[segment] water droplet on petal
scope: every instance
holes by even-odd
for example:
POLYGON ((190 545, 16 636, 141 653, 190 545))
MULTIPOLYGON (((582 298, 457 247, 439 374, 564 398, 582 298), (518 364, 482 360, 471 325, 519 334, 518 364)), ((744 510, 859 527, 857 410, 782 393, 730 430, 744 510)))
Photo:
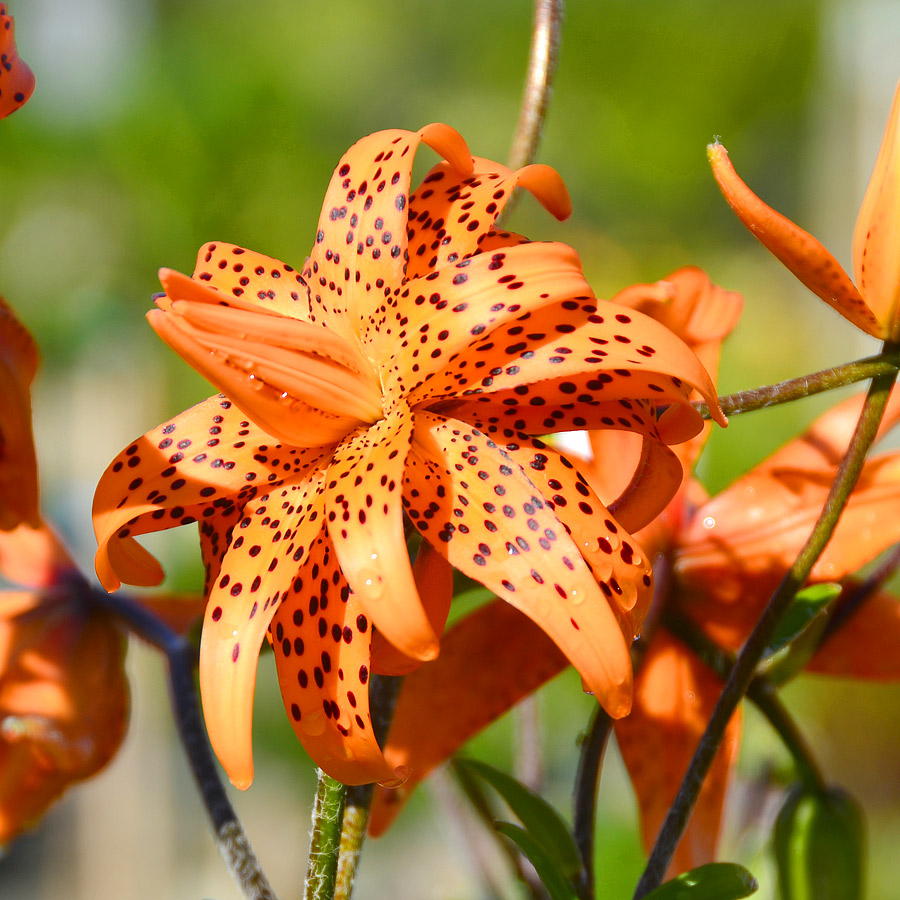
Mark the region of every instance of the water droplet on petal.
POLYGON ((696 694, 692 691, 689 690, 684 692, 684 698, 686 702, 691 703, 696 699, 696 694))
POLYGON ((583 551, 589 554, 592 554, 597 552, 599 548, 599 541, 594 538, 583 540, 582 545, 583 551))
POLYGON ((585 596, 584 591, 576 588, 570 589, 570 598, 573 603, 579 605, 584 602, 585 596))
POLYGON ((711 529, 715 527, 716 522, 714 517, 708 516, 703 520, 703 527, 707 529, 711 529))
POLYGON ((324 713, 319 711, 315 711, 305 716, 304 716, 300 724, 301 729, 307 734, 311 736, 316 736, 320 735, 324 732, 326 724, 324 713))

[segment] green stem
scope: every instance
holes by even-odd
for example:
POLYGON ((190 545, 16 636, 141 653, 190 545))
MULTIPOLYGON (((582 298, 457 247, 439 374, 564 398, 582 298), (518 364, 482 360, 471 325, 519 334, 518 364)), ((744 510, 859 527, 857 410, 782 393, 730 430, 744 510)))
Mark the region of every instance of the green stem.
MULTIPOLYGON (((720 405, 725 416, 732 416, 790 402, 871 378, 890 375, 900 369, 900 353, 895 349, 886 349, 883 353, 773 385, 743 391, 719 398, 720 405)), ((705 419, 710 417, 708 404, 698 402, 694 405, 705 419)))
MULTIPOLYGON (((797 771, 805 785, 811 788, 824 788, 825 781, 811 750, 779 696, 776 687, 762 675, 755 675, 750 682, 746 695, 767 719, 792 757, 797 771)), ((734 657, 712 641, 685 618, 667 611, 664 615, 664 626, 696 654, 723 681, 727 681, 734 664, 734 657)))
POLYGON ((338 856, 346 790, 344 785, 317 768, 318 781, 312 816, 312 831, 303 900, 333 900, 335 893, 338 856))
MULTIPOLYGON (((340 836, 334 900, 350 900, 366 834, 374 788, 372 784, 347 786, 340 836)), ((383 746, 388 734, 397 698, 404 678, 372 674, 369 684, 369 701, 373 728, 376 739, 383 746)))
MULTIPOLYGON (((874 440, 897 374, 896 370, 873 379, 854 434, 818 520, 810 536, 770 601, 740 652, 706 729, 663 824, 635 893, 635 900, 643 897, 661 883, 694 806, 704 779, 723 739, 726 726, 753 678, 757 666, 783 614, 798 590, 802 587, 829 540, 859 475, 867 453, 874 440)), ((886 345, 884 350, 896 352, 896 345, 886 345)))
POLYGON ((194 679, 196 648, 184 637, 176 633, 150 611, 124 593, 112 595, 95 588, 91 592, 92 602, 125 624, 129 630, 164 653, 168 664, 170 693, 173 715, 179 737, 215 833, 219 851, 246 900, 276 900, 276 896, 256 857, 239 819, 229 800, 219 775, 210 747, 198 702, 194 679))

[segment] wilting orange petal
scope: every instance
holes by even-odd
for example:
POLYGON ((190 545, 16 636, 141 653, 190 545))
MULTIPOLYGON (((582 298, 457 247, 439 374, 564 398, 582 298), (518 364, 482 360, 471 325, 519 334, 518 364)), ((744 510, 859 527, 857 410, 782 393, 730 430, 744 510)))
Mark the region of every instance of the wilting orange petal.
MULTIPOLYGON (((493 161, 474 157, 474 171, 461 181, 459 172, 443 161, 433 167, 410 199, 408 252, 410 259, 406 277, 415 278, 446 265, 456 263, 486 248, 484 240, 517 186, 530 191, 546 209, 558 219, 566 219, 571 211, 571 202, 566 188, 559 174, 549 166, 537 164, 513 171, 493 161)), ((510 246, 508 239, 502 246, 510 246)))
POLYGON ((389 642, 407 655, 417 659, 431 659, 438 654, 438 640, 420 600, 413 577, 405 541, 401 496, 404 467, 413 429, 413 416, 408 406, 400 401, 376 424, 349 437, 336 448, 329 470, 326 503, 328 529, 344 574, 368 617, 389 642))
POLYGON ((38 354, 33 338, 18 320, 9 306, 0 297, 0 530, 9 530, 24 522, 36 528, 39 524, 37 470, 32 431, 30 386, 37 368, 38 354))
POLYGON ((300 485, 275 490, 247 505, 222 564, 217 581, 210 592, 202 631, 199 676, 204 715, 212 747, 233 784, 242 790, 250 786, 253 776, 251 729, 256 672, 261 643, 278 606, 298 578, 302 579, 303 565, 322 530, 324 501, 322 495, 323 475, 300 485))
POLYGON ((752 233, 768 249, 808 288, 859 328, 876 337, 886 338, 890 328, 880 322, 838 262, 818 240, 767 205, 749 189, 736 173, 722 144, 716 143, 708 146, 708 156, 716 179, 728 203, 752 233))
POLYGON ((398 784, 405 775, 386 763, 373 733, 368 700, 369 660, 371 625, 344 578, 325 532, 310 550, 309 564, 301 577, 295 581, 282 600, 272 624, 274 650, 283 699, 296 734, 316 764, 334 778, 346 784, 377 782, 398 784))
POLYGON ((417 132, 397 130, 382 131, 362 138, 345 153, 334 172, 324 200, 315 242, 302 275, 310 287, 311 319, 325 323, 346 338, 377 339, 374 315, 388 294, 403 282, 406 263, 408 204, 412 163, 418 146, 423 141, 450 160, 462 176, 471 172, 471 157, 461 136, 447 125, 430 125, 417 132))
MULTIPOLYGON (((721 691, 723 685, 699 659, 660 628, 654 635, 635 680, 635 699, 631 715, 615 723, 616 738, 638 798, 644 846, 649 851, 676 793, 721 691)), ((739 746, 740 716, 736 712, 728 725, 722 745, 708 773, 684 835, 679 843, 667 877, 673 877, 679 873, 714 860, 719 835, 726 789, 739 746)))
POLYGON ((310 449, 280 446, 247 419, 229 400, 219 396, 206 400, 136 440, 114 459, 99 481, 95 495, 93 514, 95 532, 99 545, 95 561, 98 577, 107 590, 115 590, 122 582, 143 585, 159 584, 164 574, 157 562, 133 537, 227 512, 235 503, 289 480, 301 480, 316 467, 330 447, 310 449))
POLYGON ((410 777, 399 789, 375 788, 368 831, 376 837, 388 828, 417 784, 476 734, 567 666, 568 660, 539 626, 504 602, 495 600, 458 621, 443 635, 441 657, 424 665, 405 679, 401 689, 384 753, 389 765, 411 769, 410 777))
POLYGON ((854 269, 859 290, 888 336, 895 341, 900 340, 900 223, 897 211, 900 207, 900 91, 898 83, 886 128, 870 181, 858 215, 853 242, 854 269))
POLYGON ((18 56, 14 34, 14 18, 9 15, 6 3, 0 3, 0 57, 2 61, 0 68, 0 119, 15 111, 25 103, 33 92, 35 81, 33 73, 26 63, 18 56))
MULTIPOLYGON (((885 592, 876 592, 858 608, 823 642, 806 667, 806 672, 877 681, 895 681, 900 679, 900 654, 896 651, 900 644, 900 603, 897 598, 885 592)), ((851 594, 860 587, 859 582, 851 581, 844 588, 845 595, 851 594)))
MULTIPOLYGON (((453 569, 442 555, 435 550, 427 541, 422 540, 413 565, 413 575, 422 606, 435 634, 440 635, 444 630, 453 595, 453 569)), ((390 644, 380 631, 376 631, 372 638, 371 655, 371 668, 376 674, 406 675, 421 665, 421 661, 406 655, 390 644)))
MULTIPOLYGON (((627 714, 630 704, 631 666, 628 648, 608 601, 571 537, 518 462, 484 435, 462 423, 419 412, 404 478, 404 503, 408 517, 422 533, 458 569, 484 585, 538 623, 570 659, 605 709, 615 717, 627 714)), ((604 510, 599 505, 595 512, 599 533, 604 510)))

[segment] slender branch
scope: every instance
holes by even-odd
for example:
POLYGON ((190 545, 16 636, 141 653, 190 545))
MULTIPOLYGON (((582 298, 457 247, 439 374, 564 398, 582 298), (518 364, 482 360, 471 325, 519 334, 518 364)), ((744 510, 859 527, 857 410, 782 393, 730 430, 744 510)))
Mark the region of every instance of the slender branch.
POLYGON ((131 631, 164 653, 168 664, 170 696, 176 728, 203 801, 216 835, 218 848, 246 900, 275 900, 276 896, 255 855, 241 823, 228 798, 211 751, 198 702, 194 681, 196 650, 187 639, 173 631, 150 611, 125 594, 110 595, 95 588, 91 594, 92 601, 124 623, 131 631))
MULTIPOLYGON (((772 385, 743 391, 719 398, 720 406, 727 417, 793 401, 864 380, 894 373, 900 368, 900 354, 894 349, 866 358, 772 385)), ((708 404, 698 402, 694 405, 705 419, 710 417, 708 404)))
POLYGON ((522 700, 515 709, 516 737, 515 760, 515 775, 520 782, 536 792, 540 793, 543 781, 543 762, 540 735, 541 716, 537 695, 531 694, 522 700))
MULTIPOLYGON (((767 719, 794 760, 795 766, 803 782, 811 787, 824 788, 825 782, 811 749, 778 695, 776 686, 763 676, 755 675, 749 683, 746 695, 767 719)), ((712 641, 684 617, 667 611, 664 615, 664 626, 676 637, 686 645, 723 681, 727 681, 734 664, 734 657, 712 641)))
MULTIPOLYGON (((341 830, 334 896, 334 900, 350 900, 366 834, 374 788, 372 784, 347 786, 341 830)), ((392 716, 403 678, 372 674, 369 685, 369 700, 374 734, 379 743, 383 745, 389 732, 392 716)))
POLYGON ((317 768, 318 781, 312 816, 312 832, 304 894, 304 900, 334 900, 341 828, 346 790, 345 786, 317 768))
POLYGON ((508 159, 509 168, 516 169, 527 165, 535 160, 547 109, 553 80, 558 62, 560 34, 564 5, 563 0, 535 0, 532 35, 528 69, 519 118, 508 159))
MULTIPOLYGON (((794 563, 782 581, 741 650, 672 805, 668 812, 635 893, 635 900, 641 898, 660 884, 683 833, 705 777, 721 743, 728 721, 749 686, 756 668, 785 610, 809 576, 813 566, 827 544, 859 475, 867 453, 875 437, 897 374, 893 372, 875 378, 870 387, 854 434, 817 523, 794 563)), ((896 345, 889 345, 884 349, 896 351, 896 345)))
POLYGON ((573 833, 582 861, 579 894, 585 900, 591 900, 594 896, 594 834, 596 802, 601 764, 612 728, 612 720, 598 704, 588 731, 582 743, 574 789, 574 810, 573 833))

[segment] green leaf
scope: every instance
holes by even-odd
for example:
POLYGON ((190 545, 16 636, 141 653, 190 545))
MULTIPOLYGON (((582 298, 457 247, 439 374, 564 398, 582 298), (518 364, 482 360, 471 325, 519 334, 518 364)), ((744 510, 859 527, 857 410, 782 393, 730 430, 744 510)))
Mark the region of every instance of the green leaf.
POLYGON ((532 834, 519 826, 506 822, 495 822, 497 831, 513 840, 535 869, 551 900, 578 900, 575 890, 558 866, 532 834))
POLYGON ((644 900, 740 900, 753 894, 759 887, 757 880, 747 869, 735 863, 709 863, 684 873, 660 886, 645 896, 644 900))
POLYGON ((833 786, 822 789, 807 789, 800 785, 790 793, 776 820, 774 835, 774 845, 782 900, 861 900, 863 895, 865 842, 863 814, 856 800, 845 790, 833 786))
POLYGON ((786 646, 805 631, 822 610, 836 597, 841 593, 841 585, 834 583, 824 583, 810 586, 798 592, 783 616, 766 650, 765 656, 769 656, 786 646))
POLYGON ((483 762, 470 759, 458 758, 453 761, 456 767, 477 775, 493 787, 502 797, 522 823, 526 830, 565 876, 569 877, 581 872, 581 860, 577 847, 566 823, 555 809, 540 796, 509 775, 483 762))

